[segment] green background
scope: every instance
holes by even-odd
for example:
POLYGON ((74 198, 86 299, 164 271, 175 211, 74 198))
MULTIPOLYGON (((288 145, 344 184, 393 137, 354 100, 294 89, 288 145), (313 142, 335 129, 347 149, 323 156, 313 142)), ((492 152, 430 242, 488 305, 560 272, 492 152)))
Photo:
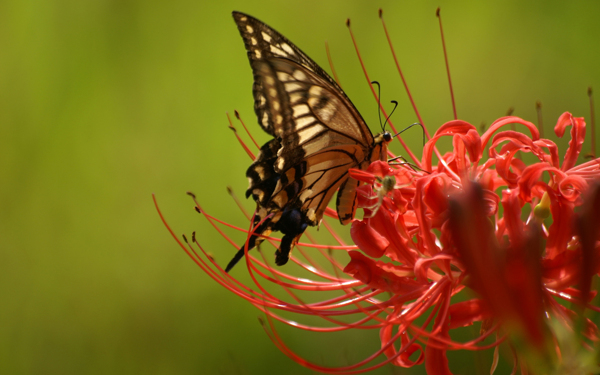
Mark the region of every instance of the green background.
MULTIPOLYGON (((199 240, 223 265, 235 251, 195 212, 186 191, 192 189, 209 212, 238 226, 246 223, 224 188, 231 185, 240 197, 246 187, 245 170, 250 162, 227 127, 226 113, 238 109, 254 134, 263 143, 267 138, 256 125, 251 94, 252 76, 242 43, 230 14, 233 9, 248 12, 276 28, 327 69, 324 41, 329 41, 336 69, 344 88, 375 132, 378 128, 377 109, 363 77, 344 23, 349 16, 371 76, 381 82, 383 99, 401 102, 392 120, 398 126, 416 122, 395 69, 376 11, 382 6, 400 62, 429 130, 453 118, 435 10, 441 5, 459 118, 477 125, 490 123, 514 106, 516 115, 536 122, 535 101, 541 100, 547 135, 562 111, 589 118, 588 85, 600 89, 600 2, 489 2, 449 1, 396 2, 388 1, 217 1, 4 1, 0 3, 0 374, 134 373, 222 374, 311 373, 279 353, 256 320, 261 313, 205 276, 174 242, 160 221, 150 198, 153 192, 176 233, 198 232, 199 240)), ((279 325, 288 345, 316 363, 341 365, 358 360, 379 348, 377 334, 353 332, 345 336, 307 334, 279 325)), ((472 354, 451 355, 452 369, 459 374, 475 373, 472 354)), ((416 130, 406 135, 414 150, 421 150, 420 133, 416 130)), ((237 267, 233 275, 247 281, 245 268, 237 267)), ((567 141, 559 141, 562 156, 567 141)), ((388 366, 377 373, 394 373, 388 366)))

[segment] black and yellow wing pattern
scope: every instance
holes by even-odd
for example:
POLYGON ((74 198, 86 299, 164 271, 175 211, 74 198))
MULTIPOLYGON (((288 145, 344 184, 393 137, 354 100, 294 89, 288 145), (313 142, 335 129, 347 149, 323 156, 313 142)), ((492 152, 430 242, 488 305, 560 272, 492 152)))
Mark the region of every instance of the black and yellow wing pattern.
MULTIPOLYGON (((248 242, 248 249, 255 247, 261 240, 260 235, 267 235, 274 230, 283 233, 282 243, 276 253, 276 265, 283 265, 288 261, 290 251, 308 226, 318 225, 333 194, 338 190, 336 206, 340 222, 347 225, 354 217, 356 206, 356 192, 359 182, 348 175, 348 168, 365 168, 374 160, 385 160, 388 142, 393 138, 386 132, 374 137, 362 117, 337 83, 321 68, 296 46, 275 30, 251 16, 238 12, 232 14, 244 41, 254 78, 253 92, 255 110, 259 125, 274 138, 265 144, 246 173, 250 184, 245 196, 252 196, 257 203, 253 233, 248 242)), ((227 266, 226 271, 230 270, 244 255, 244 245, 227 266)))

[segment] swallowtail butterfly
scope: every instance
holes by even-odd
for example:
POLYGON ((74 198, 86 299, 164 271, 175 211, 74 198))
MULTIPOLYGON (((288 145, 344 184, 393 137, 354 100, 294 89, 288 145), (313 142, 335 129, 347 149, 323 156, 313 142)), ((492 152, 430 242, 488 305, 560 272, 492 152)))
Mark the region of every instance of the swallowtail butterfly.
MULTIPOLYGON (((319 225, 332 195, 338 190, 336 206, 340 222, 345 225, 354 218, 357 200, 356 193, 359 182, 348 175, 348 168, 365 169, 372 161, 385 160, 391 136, 387 131, 374 137, 362 117, 338 84, 318 65, 285 37, 264 23, 246 14, 233 11, 233 17, 244 41, 254 78, 253 92, 255 113, 259 124, 273 139, 262 146, 258 155, 246 172, 249 182, 246 197, 252 196, 257 204, 253 225, 253 234, 247 242, 248 251, 263 241, 260 235, 267 235, 278 230, 283 236, 275 261, 277 265, 283 265, 288 261, 291 248, 296 244, 307 227, 319 225)), ((225 268, 227 272, 244 256, 244 245, 225 268)))

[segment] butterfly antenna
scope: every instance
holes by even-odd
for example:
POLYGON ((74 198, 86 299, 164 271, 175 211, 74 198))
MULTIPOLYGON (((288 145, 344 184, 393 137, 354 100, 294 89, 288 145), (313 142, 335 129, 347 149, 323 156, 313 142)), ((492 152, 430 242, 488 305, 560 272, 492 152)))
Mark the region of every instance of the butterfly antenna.
POLYGON ((392 115, 395 111, 398 105, 398 102, 394 100, 392 100, 391 103, 394 104, 394 107, 386 119, 383 125, 382 130, 385 131, 385 126, 389 120, 392 115))
POLYGON ((386 131, 384 129, 384 125, 382 125, 381 116, 381 90, 380 85, 378 81, 371 81, 372 86, 373 85, 376 85, 378 89, 377 101, 378 109, 378 113, 380 125, 382 129, 382 131, 386 131))
POLYGON ((393 138, 397 136, 407 130, 413 127, 414 126, 420 126, 422 130, 422 138, 423 146, 425 143, 425 138, 426 134, 425 133, 426 131, 424 127, 421 123, 417 122, 410 125, 404 129, 400 131, 393 136, 393 138))

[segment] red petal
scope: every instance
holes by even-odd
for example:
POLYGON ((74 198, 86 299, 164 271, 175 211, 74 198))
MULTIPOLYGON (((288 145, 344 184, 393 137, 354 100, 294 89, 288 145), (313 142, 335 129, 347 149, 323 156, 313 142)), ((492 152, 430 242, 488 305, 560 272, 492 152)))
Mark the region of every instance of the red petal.
MULTIPOLYGON (((400 349, 402 353, 396 357, 398 352, 392 343, 383 351, 387 358, 397 357, 391 362, 397 366, 409 368, 422 363, 424 359, 424 354, 420 345, 414 343, 410 343, 411 340, 406 331, 400 333, 401 345, 400 349), (417 351, 421 351, 421 353, 415 361, 410 361, 410 356, 417 351)), ((392 340, 393 330, 398 325, 392 324, 386 324, 380 331, 380 337, 382 349, 392 340)), ((404 325, 400 325, 398 329, 404 329, 404 325)))
POLYGON ((403 367, 408 368, 421 364, 424 360, 424 353, 421 345, 413 343, 409 345, 410 339, 407 332, 403 332, 401 336, 401 341, 403 353, 398 357, 395 363, 399 366, 403 367), (411 355, 417 351, 422 351, 418 357, 415 361, 411 361, 410 358, 411 355))
POLYGON ((416 281, 411 278, 398 276, 391 272, 384 271, 385 263, 372 260, 361 253, 357 251, 351 251, 348 253, 352 259, 343 271, 373 289, 386 291, 398 296, 426 290, 428 285, 416 281))
POLYGON ((516 190, 512 190, 508 191, 503 191, 502 204, 504 212, 504 221, 511 245, 516 246, 521 246, 523 239, 524 230, 523 223, 521 220, 521 203, 518 197, 516 190))
POLYGON ((588 186, 587 181, 583 177, 574 175, 569 175, 561 180, 559 184, 559 190, 561 194, 565 199, 569 201, 574 202, 579 199, 582 193, 587 190, 588 186))
POLYGON ((353 240, 358 247, 365 253, 371 257, 376 258, 382 257, 391 243, 374 228, 370 224, 368 220, 362 221, 356 220, 352 222, 350 233, 353 240))
POLYGON ((483 301, 480 299, 471 299, 473 300, 464 301, 456 303, 450 306, 449 310, 450 320, 450 329, 455 329, 455 328, 468 326, 477 321, 481 321, 493 317, 489 310, 484 305, 483 301))
POLYGON ((349 171, 350 178, 351 177, 359 181, 367 183, 368 185, 372 185, 376 180, 376 176, 369 172, 362 170, 354 168, 351 168, 347 171, 349 171))
POLYGON ((511 151, 508 151, 503 154, 494 154, 493 156, 496 160, 496 169, 499 175, 506 183, 509 187, 514 188, 518 183, 522 172, 525 167, 524 163, 520 160, 514 157, 516 153, 516 149, 511 151))
POLYGON ((435 134, 425 145, 423 151, 422 164, 423 168, 427 171, 431 171, 431 164, 432 156, 434 149, 437 140, 443 136, 453 136, 457 134, 467 135, 471 129, 476 132, 476 127, 464 121, 460 120, 454 120, 448 122, 444 124, 437 130, 435 134))
MULTIPOLYGON (((431 337, 428 342, 425 352, 425 367, 428 375, 452 375, 452 374, 449 368, 448 361, 445 348, 439 348, 440 344, 439 342, 433 343, 433 337, 431 337)), ((448 331, 448 322, 441 322, 442 326, 441 331, 437 334, 443 338, 449 338, 448 331)), ((436 319, 436 325, 437 327, 442 314, 440 314, 436 319)))
POLYGON ((439 253, 431 257, 423 258, 419 258, 416 262, 414 267, 414 271, 417 281, 425 283, 428 282, 429 276, 428 272, 433 263, 436 264, 448 274, 450 274, 451 268, 449 262, 451 260, 456 260, 454 256, 449 255, 447 254, 439 253))
POLYGON ((548 236, 546 246, 546 257, 552 258, 563 252, 567 251, 567 246, 569 242, 573 237, 574 233, 573 219, 574 215, 574 203, 560 198, 552 190, 548 190, 548 195, 551 201, 551 212, 553 220, 552 224, 548 230, 548 236))
POLYGON ((492 123, 488 129, 481 137, 482 147, 486 147, 487 143, 494 133, 501 127, 515 123, 524 125, 528 128, 532 135, 532 138, 534 141, 539 139, 539 131, 536 125, 530 122, 514 116, 508 116, 499 119, 492 123))
POLYGON ((452 240, 469 274, 472 278, 472 285, 489 304, 496 314, 507 315, 512 308, 510 292, 507 287, 502 270, 498 264, 500 260, 498 256, 500 252, 493 240, 494 232, 491 224, 485 215, 485 208, 482 191, 477 185, 474 184, 466 187, 466 192, 458 196, 452 202, 450 209, 449 230, 452 236, 452 240))
POLYGON ((377 160, 377 161, 372 162, 367 169, 367 171, 379 177, 384 177, 390 175, 394 175, 396 170, 391 168, 388 164, 387 162, 377 160))
POLYGON ((598 241, 600 241, 600 232, 598 228, 600 228, 600 185, 593 186, 585 200, 583 212, 578 216, 577 221, 578 232, 580 239, 582 254, 581 272, 579 285, 582 291, 582 299, 587 301, 591 291, 592 278, 598 271, 600 264, 600 257, 598 251, 596 250, 598 241))
POLYGON ((566 177, 565 173, 560 170, 545 163, 536 163, 525 168, 518 182, 521 199, 526 202, 531 202, 532 196, 533 198, 532 191, 534 186, 539 185, 544 186, 546 190, 550 190, 546 183, 540 180, 540 178, 543 172, 547 171, 556 175, 558 180, 561 180, 566 177))
POLYGON ((401 236, 407 234, 400 231, 397 225, 400 215, 396 212, 393 213, 387 210, 380 209, 376 215, 369 220, 369 224, 379 232, 384 237, 389 241, 390 245, 387 251, 387 255, 395 258, 394 260, 399 261, 407 265, 413 265, 414 263, 415 253, 406 246, 408 239, 401 236))
POLYGON ((556 144, 550 140, 545 139, 541 139, 533 142, 539 147, 542 147, 547 148, 550 154, 548 160, 545 160, 553 166, 557 168, 560 168, 558 152, 558 148, 556 144))
POLYGON ((579 273, 581 262, 581 253, 574 251, 564 251, 552 258, 547 258, 542 260, 542 275, 544 279, 544 285, 548 288, 560 290, 575 284, 579 281, 579 273))
POLYGON ((565 112, 560 116, 554 129, 557 136, 559 137, 563 136, 567 126, 572 126, 571 133, 571 140, 563 161, 562 170, 566 171, 575 166, 577 159, 581 151, 585 136, 585 122, 582 117, 576 118, 572 116, 569 112, 565 112))

